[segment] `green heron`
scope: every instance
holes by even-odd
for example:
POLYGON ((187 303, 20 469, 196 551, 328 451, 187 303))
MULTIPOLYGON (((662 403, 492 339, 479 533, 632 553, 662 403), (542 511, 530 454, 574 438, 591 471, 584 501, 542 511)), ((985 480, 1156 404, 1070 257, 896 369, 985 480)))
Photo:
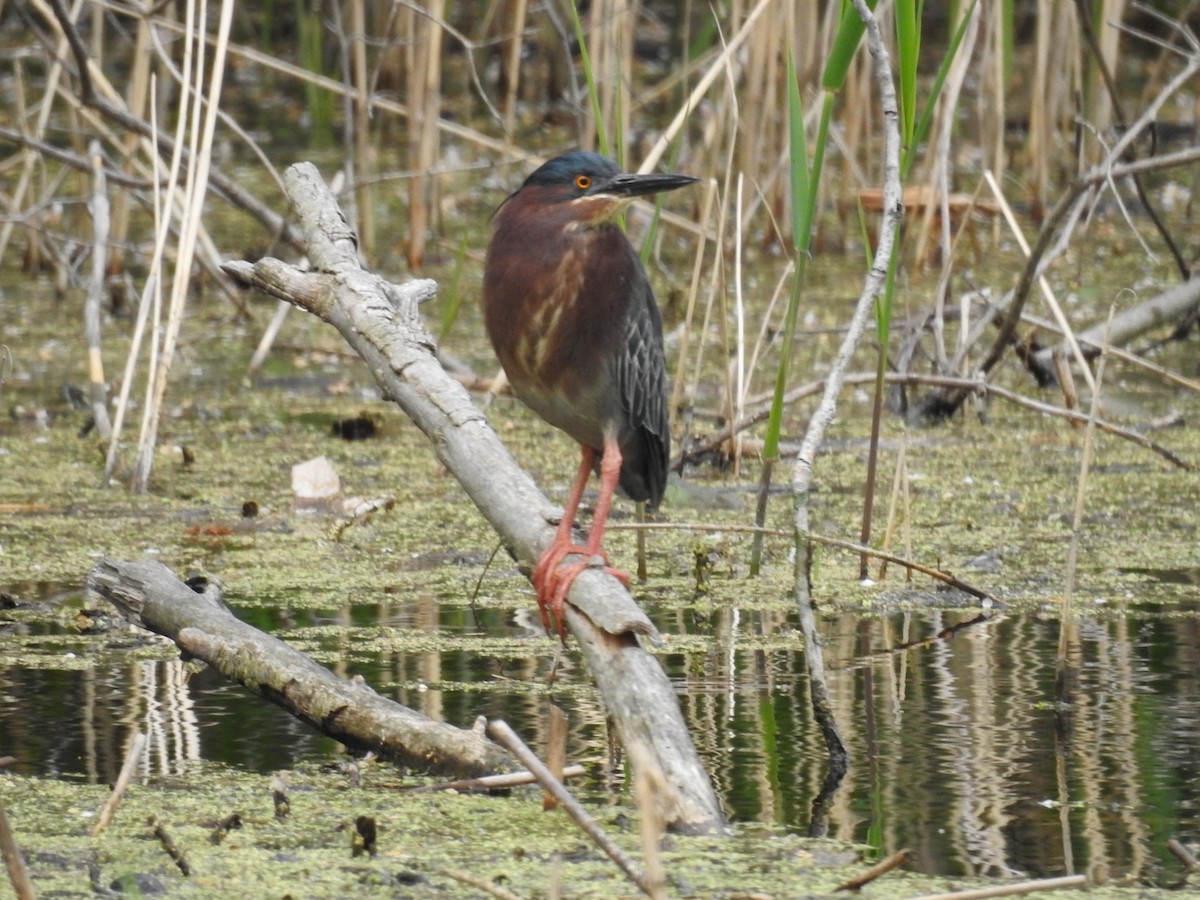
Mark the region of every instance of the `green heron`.
POLYGON ((534 171, 496 212, 485 265, 483 307, 487 332, 516 396, 547 421, 580 443, 582 460, 554 539, 535 566, 533 577, 543 624, 550 631, 552 619, 564 636, 563 603, 573 580, 600 556, 607 571, 628 586, 629 576, 607 566, 601 543, 615 488, 653 508, 661 501, 667 479, 670 445, 661 319, 644 266, 615 219, 634 198, 684 187, 697 179, 681 174, 624 174, 614 162, 596 153, 572 152, 554 158, 534 171), (573 526, 584 489, 593 470, 599 471, 599 493, 587 542, 582 547, 572 540, 573 526), (581 554, 584 560, 562 565, 573 554, 581 554))

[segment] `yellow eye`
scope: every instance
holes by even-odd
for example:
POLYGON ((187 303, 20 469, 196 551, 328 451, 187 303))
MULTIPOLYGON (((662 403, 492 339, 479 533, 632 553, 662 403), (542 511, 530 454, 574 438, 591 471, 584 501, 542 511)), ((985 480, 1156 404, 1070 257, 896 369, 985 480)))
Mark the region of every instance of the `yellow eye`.
POLYGON ((586 190, 591 186, 592 182, 591 177, 586 174, 580 174, 575 177, 574 183, 576 187, 581 190, 586 190))

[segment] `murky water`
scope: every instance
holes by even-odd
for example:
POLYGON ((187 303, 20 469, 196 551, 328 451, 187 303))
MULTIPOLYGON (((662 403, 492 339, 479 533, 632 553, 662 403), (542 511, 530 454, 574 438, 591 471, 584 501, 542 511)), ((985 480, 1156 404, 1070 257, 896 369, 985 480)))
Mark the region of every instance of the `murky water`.
MULTIPOLYGON (((1067 703, 1055 702, 1056 620, 1029 613, 981 617, 976 611, 956 610, 837 616, 827 621, 831 695, 853 763, 831 806, 828 834, 890 851, 913 848, 916 868, 931 873, 1050 876, 1074 871, 1107 878, 1154 876, 1168 838, 1200 838, 1200 671, 1196 658, 1200 626, 1196 619, 1128 608, 1080 617, 1077 677, 1067 703)), ((152 736, 145 771, 182 772, 192 760, 208 759, 267 773, 316 758, 337 761, 341 749, 233 684, 173 660, 136 658, 166 655, 142 635, 106 641, 102 662, 79 658, 97 650, 74 635, 46 633, 40 651, 58 656, 61 666, 9 664, 0 676, 0 749, 21 759, 18 771, 103 782, 115 779, 129 735, 137 728, 152 736)), ((821 739, 811 719, 803 657, 784 620, 760 649, 762 614, 722 608, 689 634, 707 647, 663 657, 730 818, 788 825, 803 834, 824 775, 821 739)), ((476 626, 427 608, 394 606, 371 633, 386 641, 393 630, 459 636, 466 650, 382 653, 354 646, 344 648, 335 669, 366 676, 385 696, 464 726, 478 715, 503 716, 534 741, 544 726, 545 698, 529 694, 524 679, 545 677, 549 645, 531 637, 528 656, 503 658, 470 650, 471 636, 486 644, 476 626)), ((607 752, 603 716, 582 672, 566 664, 551 695, 571 719, 571 759, 604 760, 607 752)), ((346 621, 371 617, 361 608, 279 631, 314 647, 344 645, 346 621)), ((487 631, 512 637, 530 633, 508 616, 488 616, 487 631)), ((659 616, 665 632, 675 624, 659 616)))

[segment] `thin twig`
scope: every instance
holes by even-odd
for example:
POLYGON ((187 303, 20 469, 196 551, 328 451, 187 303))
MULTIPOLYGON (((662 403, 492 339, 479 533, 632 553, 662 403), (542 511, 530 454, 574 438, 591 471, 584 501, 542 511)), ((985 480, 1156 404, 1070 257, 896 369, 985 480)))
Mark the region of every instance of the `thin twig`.
MULTIPOLYGON (((810 532, 809 537, 812 542, 858 554, 863 554, 932 578, 981 600, 1003 605, 996 597, 981 589, 962 581, 952 574, 914 561, 905 557, 850 541, 810 532)), ((792 535, 792 531, 751 525, 674 522, 670 523, 610 523, 606 527, 614 531, 627 530, 652 530, 697 532, 761 534, 765 536, 788 537, 792 535)))
POLYGON ((430 867, 429 871, 434 874, 451 879, 458 882, 478 889, 499 900, 523 900, 520 896, 496 884, 469 873, 437 867, 430 867))
MULTIPOLYGON (((449 791, 475 791, 504 789, 521 786, 537 782, 536 776, 526 770, 525 771, 485 776, 479 778, 442 782, 432 785, 422 785, 408 789, 406 793, 427 793, 449 791)), ((563 769, 562 778, 567 779, 580 776, 587 772, 583 765, 571 765, 563 769)))
MULTIPOLYGON (((888 384, 915 385, 931 385, 962 392, 964 396, 974 393, 1001 398, 1017 405, 1084 424, 1088 417, 1080 412, 1034 399, 978 378, 912 373, 888 373, 885 380, 888 384)), ((728 441, 732 433, 745 430, 766 419, 769 409, 764 407, 743 419, 728 425, 715 432, 695 447, 683 450, 683 462, 695 462, 728 441)), ((1097 420, 1097 428, 1150 450, 1180 468, 1191 471, 1192 465, 1169 450, 1149 440, 1136 431, 1102 420, 1097 420)), ((788 393, 785 403, 820 392, 825 385, 825 381, 816 381, 799 386, 788 393)), ((869 383, 875 380, 874 373, 855 373, 844 376, 843 385, 869 383)))
MULTIPOLYGON (((1119 426, 1101 419, 1096 419, 1096 427, 1105 432, 1122 438, 1152 451, 1174 465, 1190 472, 1194 466, 1171 451, 1133 430, 1119 426)), ((1038 401, 993 385, 987 385, 985 389, 987 394, 1000 397, 1022 406, 1064 418, 1085 425, 1089 416, 1076 410, 1071 410, 1038 401)))
POLYGON ((906 863, 911 855, 912 851, 908 849, 903 849, 894 853, 859 875, 838 886, 834 891, 854 890, 856 891, 895 868, 906 863))
POLYGON ((19 900, 33 900, 36 894, 24 860, 2 805, 0 802, 0 852, 5 862, 10 881, 19 900))
MULTIPOLYGON (((1062 617, 1063 623, 1069 623, 1072 615, 1072 605, 1087 486, 1094 446, 1096 429, 1101 401, 1101 388, 1107 353, 1108 336, 1106 332, 1105 346, 1098 361, 1090 407, 1085 429, 1073 514, 1071 535, 1066 566, 1062 617)), ((1065 636, 1070 628, 1061 627, 1057 664, 1061 667, 1066 664, 1066 651, 1065 636)), ((1108 323, 1110 329, 1116 308, 1115 303, 1110 308, 1108 323)))
POLYGON ((494 719, 489 722, 487 730, 490 736, 507 749, 534 775, 545 789, 553 794, 564 809, 596 844, 646 895, 653 896, 653 886, 634 861, 603 831, 595 820, 520 738, 504 720, 494 719))
POLYGON ((1021 895, 1044 891, 1057 890, 1066 888, 1083 887, 1087 886, 1087 877, 1082 875, 1074 875, 1054 878, 1041 879, 1009 884, 1001 884, 979 889, 921 896, 914 900, 988 900, 996 897, 1021 895))
POLYGON ((1185 867, 1189 871, 1200 871, 1200 863, 1194 855, 1177 840, 1173 838, 1167 841, 1166 847, 1185 867))
POLYGON ((951 574, 913 561, 897 555, 853 542, 810 533, 810 538, 812 542, 853 552, 857 554, 870 556, 886 562, 895 564, 942 582, 948 586, 984 601, 1003 606, 999 600, 990 594, 963 581, 951 574))
POLYGON ((126 756, 119 776, 93 827, 90 832, 90 836, 95 837, 102 833, 111 821, 140 760, 147 738, 143 732, 137 732, 126 756))

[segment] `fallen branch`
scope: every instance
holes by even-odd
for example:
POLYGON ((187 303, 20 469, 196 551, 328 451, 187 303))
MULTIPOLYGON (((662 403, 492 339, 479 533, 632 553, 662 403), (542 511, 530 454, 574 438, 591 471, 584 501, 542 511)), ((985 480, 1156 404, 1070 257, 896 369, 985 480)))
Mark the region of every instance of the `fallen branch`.
MULTIPOLYGON (((1175 325, 1186 316, 1194 312, 1200 304, 1200 278, 1194 278, 1182 283, 1170 286, 1155 296, 1117 314, 1111 321, 1111 345, 1123 346, 1151 329, 1175 325)), ((1102 321, 1076 334, 1075 338, 1085 355, 1091 358, 1100 353, 1107 321, 1102 321)), ((1065 344, 1045 347, 1034 355, 1041 365, 1047 365, 1053 353, 1065 344)))
POLYGON ((514 768, 511 758, 477 731, 461 729, 432 719, 377 694, 366 683, 341 679, 289 645, 236 618, 212 593, 196 593, 162 564, 153 560, 135 563, 101 559, 88 575, 87 585, 110 601, 132 622, 174 640, 184 652, 213 666, 216 670, 275 703, 337 741, 418 769, 460 776, 474 776, 514 768))

